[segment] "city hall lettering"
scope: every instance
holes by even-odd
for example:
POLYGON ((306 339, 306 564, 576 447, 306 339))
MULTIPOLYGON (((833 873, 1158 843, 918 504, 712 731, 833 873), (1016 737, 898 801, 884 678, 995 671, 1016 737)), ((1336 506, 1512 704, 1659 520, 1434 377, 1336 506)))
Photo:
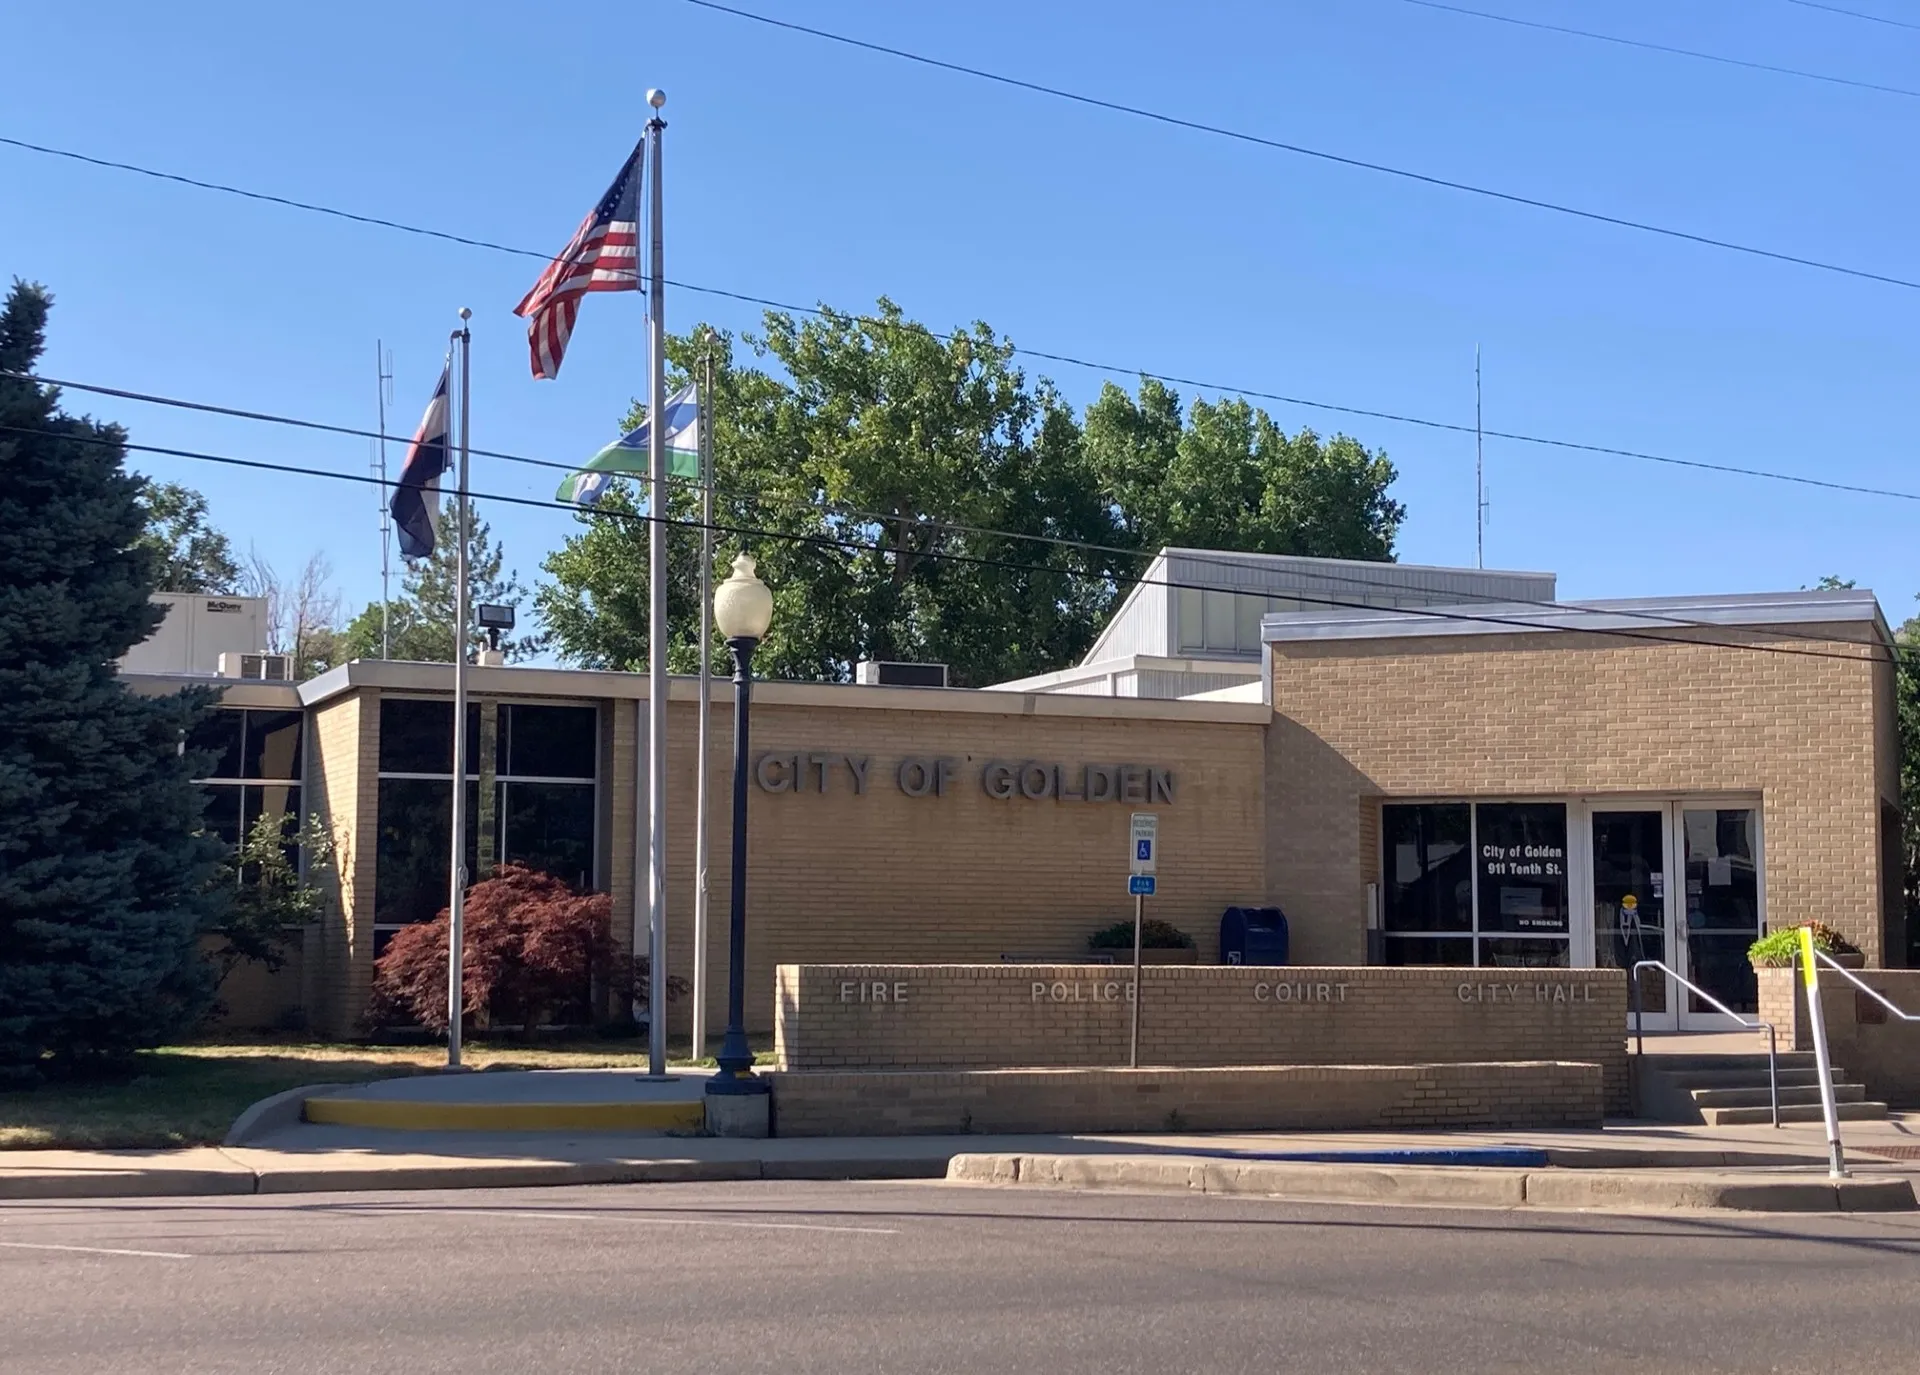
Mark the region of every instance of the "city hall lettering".
POLYGON ((1595 1001, 1592 983, 1567 984, 1557 983, 1460 983, 1456 989, 1456 997, 1462 1003, 1490 1003, 1517 1004, 1523 1001, 1538 1003, 1591 1003, 1595 1001))
POLYGON ((1005 801, 1017 799, 1136 804, 1173 804, 1176 784, 1172 770, 1132 763, 1070 765, 1056 762, 988 760, 972 775, 960 759, 944 756, 906 756, 890 767, 873 768, 873 756, 834 752, 781 750, 759 754, 752 767, 754 780, 763 792, 828 795, 843 791, 859 797, 877 780, 890 778, 898 792, 909 797, 946 797, 962 786, 963 771, 968 773, 967 786, 978 786, 988 798, 1005 801))

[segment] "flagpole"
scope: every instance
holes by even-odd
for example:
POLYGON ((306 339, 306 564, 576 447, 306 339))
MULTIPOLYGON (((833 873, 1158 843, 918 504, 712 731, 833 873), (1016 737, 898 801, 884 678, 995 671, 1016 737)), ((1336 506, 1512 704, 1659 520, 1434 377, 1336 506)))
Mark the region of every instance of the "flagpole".
POLYGON ((703 387, 700 393, 698 443, 702 493, 700 585, 700 668, 698 716, 694 936, 690 1057, 697 1061, 704 1058, 704 1023, 708 955, 709 863, 709 812, 708 785, 710 714, 712 685, 711 662, 714 475, 711 444, 712 368, 713 332, 706 332, 703 387))
POLYGON ((459 451, 456 496, 456 566, 454 623, 454 679, 449 913, 447 1070, 462 1068, 464 897, 466 879, 464 846, 467 757, 465 724, 467 699, 467 630, 469 514, 469 424, 470 332, 466 325, 472 311, 461 308, 462 325, 452 336, 459 348, 459 451))
POLYGON ((649 89, 646 99, 655 112, 646 127, 650 163, 649 375, 649 650, 648 775, 649 853, 649 1074, 663 1077, 666 1071, 666 746, 668 675, 666 481, 667 477, 665 396, 662 150, 664 91, 649 89))

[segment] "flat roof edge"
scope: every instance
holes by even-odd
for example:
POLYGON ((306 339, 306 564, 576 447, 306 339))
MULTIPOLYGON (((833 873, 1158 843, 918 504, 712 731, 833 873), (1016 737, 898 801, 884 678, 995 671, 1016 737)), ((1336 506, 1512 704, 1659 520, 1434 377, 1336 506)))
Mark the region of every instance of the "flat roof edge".
POLYGON ((1589 600, 1551 604, 1480 602, 1428 607, 1366 610, 1337 615, 1324 612, 1271 614, 1261 620, 1264 643, 1633 630, 1649 632, 1738 626, 1758 627, 1859 621, 1873 623, 1883 639, 1890 637, 1879 604, 1871 591, 1860 588, 1777 593, 1589 600))
MULTIPOLYGON (((990 689, 935 688, 755 680, 754 697, 761 705, 859 707, 874 709, 1019 716, 1078 717, 1263 724, 1272 716, 1267 706, 1254 704, 1021 692, 990 689)), ((475 665, 468 670, 469 691, 498 696, 543 696, 637 700, 648 697, 647 674, 597 670, 475 665)), ((310 707, 357 690, 450 694, 451 664, 356 660, 300 685, 300 700, 310 707)), ((673 674, 669 680, 669 701, 697 701, 698 678, 673 674)), ((714 700, 731 702, 731 681, 715 676, 714 700)))

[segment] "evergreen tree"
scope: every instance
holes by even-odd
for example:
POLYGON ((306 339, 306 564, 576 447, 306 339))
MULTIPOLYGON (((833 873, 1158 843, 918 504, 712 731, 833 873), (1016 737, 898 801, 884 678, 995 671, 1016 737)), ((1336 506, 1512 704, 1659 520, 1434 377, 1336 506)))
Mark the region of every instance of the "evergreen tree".
MULTIPOLYGON (((451 662, 453 658, 457 536, 457 501, 449 496, 435 516, 436 542, 431 556, 407 563, 400 593, 389 605, 390 658, 398 661, 451 662)), ((471 516, 468 544, 469 604, 468 642, 476 648, 486 643, 474 610, 483 603, 519 607, 525 595, 515 573, 503 573, 504 555, 476 510, 471 516)), ((382 657, 382 606, 376 600, 352 620, 335 642, 333 663, 382 657)), ((501 647, 509 663, 530 656, 538 647, 537 636, 527 633, 502 638, 501 647)))
MULTIPOLYGON (((157 552, 144 542, 143 482, 125 470, 122 431, 62 413, 56 390, 0 375, 0 1077, 30 1078, 64 1062, 118 1057, 192 1027, 211 1001, 210 968, 197 954, 197 934, 219 916, 219 843, 201 834, 202 799, 180 742, 211 696, 201 690, 165 697, 136 697, 116 675, 115 661, 156 627, 157 552)), ((31 372, 42 351, 50 298, 37 286, 16 282, 0 315, 0 371, 31 372)))

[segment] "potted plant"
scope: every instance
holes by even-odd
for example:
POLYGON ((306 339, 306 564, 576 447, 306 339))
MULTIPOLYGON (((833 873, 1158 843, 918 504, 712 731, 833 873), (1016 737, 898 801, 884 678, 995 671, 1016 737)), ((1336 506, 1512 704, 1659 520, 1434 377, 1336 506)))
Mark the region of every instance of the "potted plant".
MULTIPOLYGON (((1198 962, 1198 950, 1194 938, 1164 920, 1146 918, 1141 925, 1141 956, 1143 964, 1194 964, 1198 962)), ((1087 939, 1090 952, 1113 955, 1116 963, 1130 963, 1134 942, 1134 922, 1129 917, 1096 931, 1087 939)))
POLYGON ((1843 967, 1856 969, 1865 966, 1864 952, 1838 932, 1820 921, 1812 921, 1770 932, 1753 942, 1749 949, 1749 958, 1755 969, 1774 968, 1790 968, 1796 965, 1800 957, 1800 930, 1803 926, 1811 930, 1815 949, 1827 955, 1843 967))

